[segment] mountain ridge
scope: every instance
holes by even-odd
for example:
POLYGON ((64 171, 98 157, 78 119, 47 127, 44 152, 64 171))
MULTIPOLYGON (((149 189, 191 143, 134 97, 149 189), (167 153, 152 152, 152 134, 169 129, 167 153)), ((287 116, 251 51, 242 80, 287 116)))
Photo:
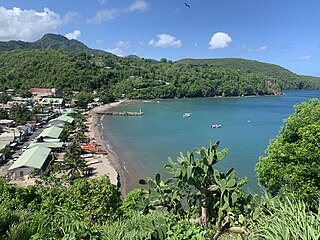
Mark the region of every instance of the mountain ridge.
POLYGON ((0 90, 10 88, 26 89, 33 86, 42 87, 56 87, 78 91, 84 89, 91 90, 107 89, 118 97, 125 95, 130 98, 154 98, 231 96, 263 95, 280 93, 284 89, 320 89, 320 77, 315 77, 298 75, 278 65, 274 64, 238 58, 222 58, 200 59, 185 58, 174 62, 164 58, 160 60, 146 59, 133 55, 122 57, 100 50, 90 48, 77 40, 70 40, 63 36, 51 33, 45 35, 40 39, 34 42, 12 41, 0 42, 0 70, 3 74, 0 78, 1 85, 0 90))
POLYGON ((18 40, 0 41, 0 51, 28 50, 39 49, 46 49, 61 50, 69 52, 82 52, 87 54, 104 55, 111 55, 115 56, 114 54, 101 50, 89 48, 83 43, 77 40, 73 39, 69 39, 64 36, 57 34, 51 33, 47 33, 40 39, 33 42, 26 42, 18 40))

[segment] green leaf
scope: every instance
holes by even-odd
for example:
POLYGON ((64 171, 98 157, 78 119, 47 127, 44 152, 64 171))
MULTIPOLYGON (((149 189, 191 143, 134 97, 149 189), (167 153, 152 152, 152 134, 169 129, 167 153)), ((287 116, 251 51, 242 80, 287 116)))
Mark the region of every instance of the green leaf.
POLYGON ((211 166, 213 163, 213 159, 214 155, 210 154, 209 155, 207 161, 208 162, 208 166, 211 166))
POLYGON ((181 170, 182 169, 178 168, 176 170, 175 176, 176 178, 180 178, 181 174, 181 170))
POLYGON ((146 181, 144 179, 140 179, 139 182, 139 184, 144 185, 146 185, 146 181))
POLYGON ((217 191, 220 187, 217 185, 213 185, 209 187, 209 191, 217 191))
POLYGON ((220 178, 221 180, 220 174, 218 170, 214 169, 214 178, 216 183, 220 183, 220 178))
POLYGON ((207 166, 210 166, 208 161, 207 157, 203 157, 202 159, 204 164, 207 166))
POLYGON ((238 194, 235 192, 233 192, 231 196, 232 201, 232 205, 234 205, 236 202, 238 198, 238 194))
POLYGON ((194 152, 197 154, 200 154, 200 149, 198 148, 194 148, 194 152))
POLYGON ((174 171, 172 167, 170 166, 172 165, 165 165, 165 169, 168 173, 173 174, 174 174, 174 171))
POLYGON ((223 193, 226 189, 226 180, 224 179, 222 179, 220 183, 221 192, 223 193))
POLYGON ((175 164, 171 157, 168 157, 168 161, 173 167, 175 164))
POLYGON ((231 188, 235 186, 236 182, 237 181, 233 178, 234 179, 230 179, 227 183, 227 188, 231 188))
POLYGON ((203 158, 207 156, 206 147, 205 149, 204 147, 200 149, 200 153, 202 159, 203 158))
POLYGON ((155 182, 156 180, 157 185, 159 185, 161 180, 161 177, 159 173, 157 173, 155 177, 155 182))

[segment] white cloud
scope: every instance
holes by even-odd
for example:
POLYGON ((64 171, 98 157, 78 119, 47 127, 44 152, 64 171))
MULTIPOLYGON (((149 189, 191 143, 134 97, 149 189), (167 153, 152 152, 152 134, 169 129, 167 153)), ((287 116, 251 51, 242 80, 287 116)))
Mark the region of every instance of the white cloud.
POLYGON ((227 47, 231 44, 232 40, 230 36, 228 34, 221 32, 217 32, 212 36, 210 41, 209 44, 209 49, 222 49, 227 47))
POLYGON ((157 34, 158 40, 155 40, 153 39, 149 41, 148 45, 157 48, 179 48, 182 46, 182 42, 179 40, 178 40, 173 36, 166 34, 159 34, 158 36, 157 34))
POLYGON ((87 20, 87 23, 95 24, 99 24, 106 21, 112 20, 119 16, 119 10, 115 9, 103 9, 105 10, 101 10, 95 13, 97 14, 92 18, 87 20))
POLYGON ((79 14, 76 12, 68 12, 63 18, 63 23, 66 24, 67 24, 73 21, 75 17, 77 17, 79 14))
POLYGON ((76 30, 72 32, 65 35, 65 37, 67 37, 69 39, 76 39, 81 36, 81 32, 78 30, 76 30))
POLYGON ((124 56, 123 51, 122 49, 117 47, 118 48, 108 49, 104 50, 111 53, 112 53, 120 57, 123 57, 124 56))
POLYGON ((105 2, 106 4, 106 0, 98 0, 98 1, 102 6, 105 2))
POLYGON ((242 48, 243 51, 250 52, 258 52, 265 51, 269 48, 268 47, 264 45, 256 48, 252 48, 248 47, 245 45, 243 45, 242 48))
POLYGON ((102 44, 104 41, 100 39, 98 40, 96 40, 96 44, 102 44))
POLYGON ((12 9, 7 9, 3 7, 0 7, 0 40, 22 40, 27 41, 44 34, 48 32, 52 32, 59 28, 61 25, 65 24, 67 20, 70 20, 70 13, 69 18, 66 14, 66 19, 65 19, 58 14, 45 7, 42 12, 38 12, 34 10, 23 10, 19 8, 15 7, 12 9))
POLYGON ((117 47, 118 47, 122 49, 129 49, 131 47, 131 43, 128 41, 119 41, 116 43, 117 47))
POLYGON ((108 49, 104 51, 110 52, 118 56, 123 57, 125 55, 124 52, 125 49, 129 49, 131 46, 131 42, 129 41, 120 41, 116 42, 116 47, 114 48, 108 49))
POLYGON ((149 7, 147 1, 143 0, 136 0, 134 3, 125 8, 121 9, 115 9, 117 8, 109 9, 104 9, 96 12, 95 16, 89 19, 87 19, 87 23, 94 24, 99 24, 103 22, 112 20, 118 17, 122 14, 131 12, 140 11, 144 11, 148 9, 149 7))
POLYGON ((267 46, 261 46, 258 48, 254 50, 258 51, 263 51, 267 50, 267 46))
POLYGON ((143 0, 137 0, 126 9, 123 11, 129 12, 140 11, 144 11, 148 9, 148 7, 149 7, 147 2, 143 0))
POLYGON ((302 56, 297 59, 299 61, 306 61, 314 58, 314 56, 312 55, 305 55, 307 56, 302 56))

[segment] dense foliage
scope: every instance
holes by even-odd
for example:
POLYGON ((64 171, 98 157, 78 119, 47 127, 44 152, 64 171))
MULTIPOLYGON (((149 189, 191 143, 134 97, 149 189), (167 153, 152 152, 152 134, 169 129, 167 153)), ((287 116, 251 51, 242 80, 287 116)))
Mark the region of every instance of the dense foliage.
POLYGON ((218 153, 216 144, 205 148, 197 149, 185 156, 181 153, 176 162, 169 158, 169 164, 165 167, 173 176, 164 182, 157 173, 155 179, 149 178, 145 181, 140 181, 149 185, 149 189, 138 189, 134 190, 121 199, 119 190, 111 184, 107 176, 93 179, 83 178, 70 179, 58 178, 52 176, 44 177, 33 186, 21 187, 6 183, 4 179, 0 178, 0 239, 111 239, 115 240, 166 239, 253 239, 318 239, 320 218, 318 207, 311 210, 303 201, 296 197, 292 198, 272 198, 247 195, 243 193, 240 187, 244 182, 236 178, 234 170, 230 169, 227 173, 218 172, 211 167, 225 156, 226 149, 218 153))
POLYGON ((275 198, 269 198, 267 197, 263 199, 264 203, 260 205, 259 209, 260 211, 259 217, 256 218, 251 230, 251 233, 249 239, 275 239, 306 240, 311 240, 320 239, 320 211, 319 205, 315 212, 310 211, 304 202, 304 201, 298 198, 289 198, 287 197, 282 199, 277 197, 275 198))
POLYGON ((275 194, 281 190, 285 193, 293 193, 300 197, 302 197, 310 203, 320 194, 320 149, 319 145, 320 139, 320 103, 318 99, 313 99, 308 102, 305 102, 295 106, 295 112, 289 118, 284 120, 285 124, 279 133, 279 135, 276 139, 272 140, 267 149, 267 156, 261 157, 257 167, 258 180, 270 193, 275 194))
POLYGON ((109 101, 115 98, 125 97, 132 98, 153 98, 235 96, 280 94, 283 89, 306 89, 319 88, 320 84, 319 79, 315 77, 299 76, 281 67, 275 65, 242 59, 209 59, 197 60, 187 59, 174 62, 163 59, 159 61, 148 59, 144 59, 134 56, 120 57, 100 51, 90 49, 78 41, 66 39, 62 36, 47 34, 41 39, 33 43, 28 43, 12 41, 0 44, 0 49, 9 50, 0 52, 0 71, 4 74, 0 75, 0 90, 11 88, 16 89, 21 93, 25 93, 30 87, 50 87, 61 88, 68 95, 73 91, 82 91, 91 92, 96 89, 98 96, 108 95, 103 101, 109 101))
POLYGON ((82 237, 89 240, 93 236, 98 235, 93 228, 95 224, 118 218, 120 213, 119 208, 121 201, 120 194, 106 176, 98 179, 78 179, 68 186, 64 183, 56 179, 51 178, 42 183, 24 188, 8 184, 2 179, 0 179, 0 197, 1 201, 0 206, 1 211, 0 222, 0 233, 1 239, 31 239, 49 239, 60 239, 67 237, 66 239, 78 239, 82 237), (71 238, 72 234, 75 238, 71 238))

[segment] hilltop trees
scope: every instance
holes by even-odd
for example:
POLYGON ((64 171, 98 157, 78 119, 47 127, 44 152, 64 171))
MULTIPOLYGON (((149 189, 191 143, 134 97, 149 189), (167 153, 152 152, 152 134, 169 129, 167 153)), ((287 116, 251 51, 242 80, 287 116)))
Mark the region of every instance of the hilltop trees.
POLYGON ((175 62, 163 60, 159 61, 134 57, 123 58, 108 54, 99 55, 74 52, 66 52, 62 50, 44 49, 34 49, 32 50, 16 50, 8 52, 0 52, 0 71, 5 73, 0 76, 0 91, 12 88, 21 94, 31 87, 53 87, 63 89, 64 93, 72 94, 73 91, 82 91, 89 92, 96 91, 104 102, 123 96, 136 99, 155 98, 234 96, 279 94, 283 88, 297 89, 304 88, 320 88, 318 78, 300 76, 278 66, 274 65, 241 59, 230 59, 184 60, 175 62))
POLYGON ((277 139, 272 140, 266 151, 267 155, 260 158, 259 162, 256 167, 259 182, 271 193, 275 195, 281 190, 285 193, 293 193, 297 196, 309 201, 313 201, 320 192, 320 148, 319 144, 320 140, 320 103, 318 99, 313 99, 308 102, 305 102, 295 106, 295 112, 289 118, 284 120, 285 124, 280 131, 277 139))

